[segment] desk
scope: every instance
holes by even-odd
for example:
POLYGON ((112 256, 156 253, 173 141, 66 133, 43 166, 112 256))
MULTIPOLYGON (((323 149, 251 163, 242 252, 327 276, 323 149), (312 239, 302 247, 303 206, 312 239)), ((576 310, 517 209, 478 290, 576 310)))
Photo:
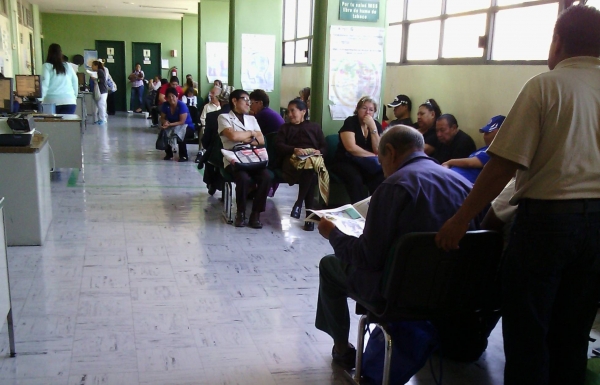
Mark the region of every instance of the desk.
POLYGON ((9 246, 38 246, 43 244, 52 218, 52 210, 50 176, 50 159, 48 141, 48 136, 35 134, 29 147, 0 147, 0 196, 5 198, 4 212, 6 221, 6 241, 9 246))
MULTIPOLYGON (((4 202, 4 198, 0 197, 0 317, 6 316, 8 326, 9 340, 10 356, 15 357, 15 349, 13 325, 11 300, 9 280, 9 275, 7 259, 6 244, 3 210, 4 202)), ((0 329, 2 328, 2 324, 0 324, 0 329)))
POLYGON ((82 135, 81 118, 77 115, 61 115, 63 118, 38 118, 34 116, 36 130, 49 136, 48 140, 55 158, 54 168, 76 168, 81 170, 83 165, 82 135))

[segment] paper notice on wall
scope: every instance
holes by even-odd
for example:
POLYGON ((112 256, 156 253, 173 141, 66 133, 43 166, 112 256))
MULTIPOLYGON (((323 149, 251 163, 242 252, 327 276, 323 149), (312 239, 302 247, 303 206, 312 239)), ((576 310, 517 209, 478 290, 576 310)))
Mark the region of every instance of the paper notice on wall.
POLYGON ((228 82, 228 43, 218 42, 207 42, 206 45, 207 71, 207 78, 208 82, 213 83, 216 79, 221 80, 222 83, 227 84, 228 82))
POLYGON ((269 92, 274 90, 275 52, 275 35, 242 34, 242 50, 241 79, 242 87, 246 90, 262 89, 269 92))
POLYGON ((96 50, 84 50, 84 65, 85 69, 91 70, 92 62, 98 60, 98 54, 96 50))
POLYGON ((357 101, 364 96, 369 96, 376 101, 380 101, 381 86, 384 61, 384 29, 375 27, 330 26, 330 49, 329 92, 330 112, 333 120, 342 120, 353 114, 357 101))
POLYGON ((144 58, 143 63, 145 65, 149 65, 151 64, 151 60, 148 58, 144 58))
POLYGON ((114 57, 111 55, 109 55, 106 60, 107 63, 115 63, 114 57))
POLYGON ((168 59, 161 59, 161 68, 164 69, 169 69, 170 67, 169 68, 169 63, 168 59))

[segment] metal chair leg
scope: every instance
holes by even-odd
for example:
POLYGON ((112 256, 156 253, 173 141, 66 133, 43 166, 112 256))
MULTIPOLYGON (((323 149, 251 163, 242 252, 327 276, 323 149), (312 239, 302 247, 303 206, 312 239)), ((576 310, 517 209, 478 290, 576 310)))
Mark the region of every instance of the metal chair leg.
POLYGON ((378 327, 380 327, 384 334, 385 340, 385 356, 383 372, 383 378, 382 385, 389 385, 390 379, 390 372, 392 352, 392 338, 385 329, 385 328, 378 324, 378 327))
POLYGON ((361 377, 362 362, 362 358, 364 350, 364 340, 366 331, 367 321, 367 315, 362 315, 359 320, 358 327, 357 345, 356 349, 357 353, 356 356, 354 380, 356 383, 360 383, 361 377))

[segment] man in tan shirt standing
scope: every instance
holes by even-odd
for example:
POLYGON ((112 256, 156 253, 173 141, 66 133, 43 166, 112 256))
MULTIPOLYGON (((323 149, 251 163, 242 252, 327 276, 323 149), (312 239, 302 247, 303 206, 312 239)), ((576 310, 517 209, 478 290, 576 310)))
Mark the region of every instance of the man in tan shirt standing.
POLYGON ((579 5, 570 7, 561 14, 556 23, 548 60, 550 71, 536 76, 526 83, 488 151, 492 158, 480 174, 474 188, 458 211, 441 229, 436 238, 438 245, 445 249, 457 248, 470 220, 494 199, 517 171, 516 192, 509 203, 518 206, 517 215, 510 236, 503 273, 503 331, 506 360, 505 385, 523 384, 532 385, 560 384, 583 385, 585 380, 588 338, 600 298, 600 30, 600 12, 594 8, 579 5))

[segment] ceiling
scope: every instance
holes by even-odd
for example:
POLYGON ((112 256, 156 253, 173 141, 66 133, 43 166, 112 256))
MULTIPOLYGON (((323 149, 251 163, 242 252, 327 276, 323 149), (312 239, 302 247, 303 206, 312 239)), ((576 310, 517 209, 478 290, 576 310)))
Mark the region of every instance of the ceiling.
POLYGON ((39 5, 40 12, 49 13, 74 14, 96 16, 117 16, 147 18, 180 19, 183 14, 198 14, 198 0, 104 0, 100 1, 96 0, 31 0, 28 2, 39 5))

